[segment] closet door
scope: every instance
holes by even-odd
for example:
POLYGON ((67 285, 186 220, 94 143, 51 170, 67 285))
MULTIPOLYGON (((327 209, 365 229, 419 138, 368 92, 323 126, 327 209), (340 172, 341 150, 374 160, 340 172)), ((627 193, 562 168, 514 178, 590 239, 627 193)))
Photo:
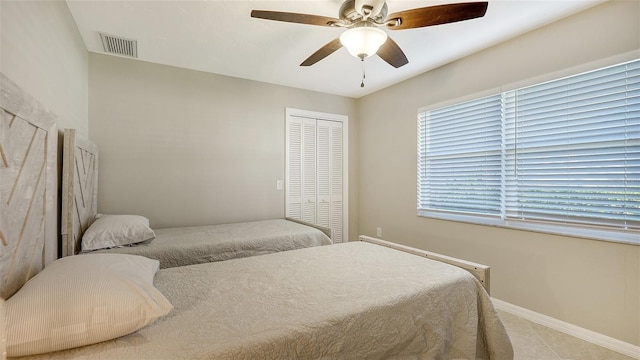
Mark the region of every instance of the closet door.
POLYGON ((302 118, 291 117, 287 119, 286 128, 286 197, 285 216, 296 219, 302 219, 302 161, 301 157, 302 151, 302 118))
POLYGON ((318 195, 317 200, 317 211, 318 209, 317 224, 322 226, 329 227, 331 223, 330 219, 331 213, 331 153, 330 145, 331 141, 330 134, 330 126, 329 122, 323 121, 318 121, 317 124, 317 175, 317 191, 318 195))
POLYGON ((347 118, 338 116, 338 120, 328 120, 332 118, 331 114, 326 120, 308 116, 309 112, 305 112, 300 116, 288 113, 286 123, 286 191, 285 214, 289 217, 324 226, 329 227, 333 230, 333 242, 343 242, 346 224, 344 208, 347 204, 343 201, 345 180, 344 146, 345 136, 343 129, 344 123, 339 120, 347 118))
POLYGON ((318 164, 317 169, 317 187, 318 191, 317 204, 317 212, 318 210, 317 223, 320 225, 329 227, 333 229, 334 242, 342 242, 342 201, 343 171, 342 146, 343 142, 342 135, 342 123, 333 121, 317 120, 317 160, 318 164))
POLYGON ((317 201, 317 194, 316 183, 317 185, 316 158, 317 151, 316 144, 316 121, 313 119, 303 119, 302 148, 302 196, 302 220, 311 223, 317 223, 317 211, 316 207, 317 201))
POLYGON ((344 239, 343 234, 343 211, 344 207, 343 198, 343 182, 344 178, 343 169, 343 131, 341 122, 332 122, 331 131, 331 184, 330 188, 331 192, 330 206, 331 206, 330 226, 334 231, 333 236, 335 242, 343 242, 344 239))
POLYGON ((288 119, 287 126, 287 184, 286 189, 287 193, 286 216, 312 223, 316 223, 316 203, 317 199, 316 182, 316 120, 292 116, 288 119))

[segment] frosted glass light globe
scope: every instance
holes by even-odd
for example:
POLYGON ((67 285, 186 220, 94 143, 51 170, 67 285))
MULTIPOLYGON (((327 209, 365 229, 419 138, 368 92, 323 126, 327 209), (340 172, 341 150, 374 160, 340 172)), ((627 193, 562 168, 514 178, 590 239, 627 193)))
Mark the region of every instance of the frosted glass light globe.
POLYGON ((376 53, 380 47, 387 39, 387 34, 383 31, 377 28, 368 26, 363 26, 350 29, 344 32, 340 37, 340 41, 343 46, 346 47, 351 55, 358 58, 363 59, 376 53))

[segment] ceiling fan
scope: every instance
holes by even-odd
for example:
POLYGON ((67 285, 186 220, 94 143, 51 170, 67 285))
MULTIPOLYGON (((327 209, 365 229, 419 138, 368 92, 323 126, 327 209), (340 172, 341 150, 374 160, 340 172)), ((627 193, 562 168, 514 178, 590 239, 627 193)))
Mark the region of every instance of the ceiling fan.
POLYGON ((316 15, 260 10, 251 11, 251 17, 286 22, 332 27, 339 27, 347 29, 342 35, 326 44, 302 62, 299 66, 311 66, 344 46, 354 56, 362 60, 377 53, 379 57, 392 66, 398 68, 407 64, 408 60, 398 44, 388 37, 386 33, 378 28, 383 26, 390 30, 401 30, 425 27, 467 20, 484 16, 488 6, 488 2, 473 2, 449 4, 417 8, 398 12, 387 15, 388 8, 385 0, 346 0, 341 6, 339 12, 339 19, 316 15))

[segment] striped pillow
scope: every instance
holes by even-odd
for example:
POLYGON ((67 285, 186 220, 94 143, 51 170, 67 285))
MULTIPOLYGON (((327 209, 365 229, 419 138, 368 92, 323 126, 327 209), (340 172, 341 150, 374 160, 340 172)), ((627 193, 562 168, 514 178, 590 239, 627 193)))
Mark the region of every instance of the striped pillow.
POLYGON ((172 305, 153 285, 153 279, 159 267, 159 262, 141 256, 118 254, 90 254, 63 258, 56 261, 26 283, 19 291, 6 301, 7 343, 7 356, 19 356, 51 352, 95 343, 115 338, 132 333, 165 315, 172 309, 172 305))

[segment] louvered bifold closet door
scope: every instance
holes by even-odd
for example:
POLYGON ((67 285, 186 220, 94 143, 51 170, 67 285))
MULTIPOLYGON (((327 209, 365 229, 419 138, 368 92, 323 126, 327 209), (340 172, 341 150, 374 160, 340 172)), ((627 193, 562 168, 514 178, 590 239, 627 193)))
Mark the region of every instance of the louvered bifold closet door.
POLYGON ((331 207, 331 214, 329 227, 333 229, 333 241, 336 243, 343 242, 343 131, 342 127, 343 123, 339 122, 330 122, 330 135, 331 169, 330 177, 331 181, 330 190, 331 197, 330 201, 331 207))
POLYGON ((333 242, 342 242, 343 213, 342 210, 343 204, 342 197, 343 175, 342 122, 318 120, 317 123, 318 142, 317 146, 318 162, 318 224, 329 227, 333 229, 333 242))
POLYGON ((343 137, 343 122, 324 120, 288 115, 286 128, 287 133, 286 148, 287 175, 286 182, 286 216, 331 228, 333 233, 332 240, 336 243, 343 241, 344 212, 343 189, 344 162, 343 137))
POLYGON ((287 193, 286 216, 292 218, 302 220, 302 175, 303 171, 302 162, 303 118, 291 117, 287 123, 287 170, 286 189, 287 193))
POLYGON ((318 121, 317 132, 317 158, 318 162, 317 173, 318 174, 317 181, 318 203, 317 210, 318 208, 317 224, 328 227, 332 226, 331 225, 331 152, 330 143, 331 145, 331 129, 330 122, 324 121, 318 121))
POLYGON ((316 223, 317 210, 316 205, 317 198, 316 181, 317 174, 316 167, 316 146, 317 142, 316 137, 316 120, 292 116, 287 123, 287 164, 288 168, 286 216, 296 219, 312 223, 316 223))
POLYGON ((313 119, 303 119, 302 142, 302 166, 303 170, 302 175, 302 193, 303 197, 302 210, 302 220, 311 223, 316 223, 317 209, 316 210, 317 198, 317 191, 316 187, 317 177, 316 166, 317 168, 316 141, 316 121, 313 119))

